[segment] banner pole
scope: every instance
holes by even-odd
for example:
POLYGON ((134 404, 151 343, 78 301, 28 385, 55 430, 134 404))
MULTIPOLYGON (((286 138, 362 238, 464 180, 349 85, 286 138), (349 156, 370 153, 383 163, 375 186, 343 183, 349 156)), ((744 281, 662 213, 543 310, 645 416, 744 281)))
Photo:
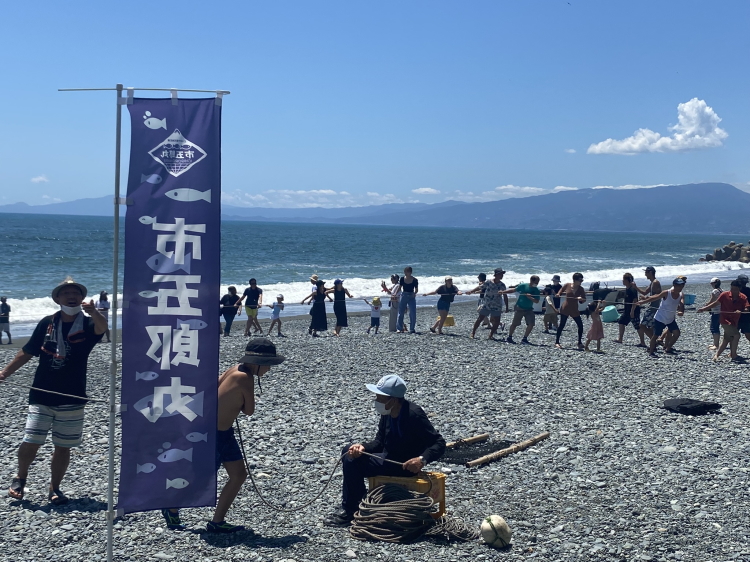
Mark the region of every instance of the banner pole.
POLYGON ((115 514, 114 507, 115 446, 116 402, 117 354, 118 333, 117 328, 119 260, 119 221, 120 199, 120 170, 121 148, 121 105, 123 85, 117 83, 116 90, 117 94, 116 107, 116 147, 114 193, 114 230, 113 253, 113 289, 111 343, 111 353, 109 391, 109 424, 108 447, 107 534, 107 562, 113 562, 113 530, 115 514))

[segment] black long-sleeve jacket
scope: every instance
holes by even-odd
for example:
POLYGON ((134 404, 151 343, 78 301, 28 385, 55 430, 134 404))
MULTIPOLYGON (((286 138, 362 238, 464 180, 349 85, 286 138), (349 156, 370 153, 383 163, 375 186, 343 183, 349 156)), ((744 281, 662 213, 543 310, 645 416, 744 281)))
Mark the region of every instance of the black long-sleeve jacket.
POLYGON ((377 433, 374 440, 363 444, 367 452, 372 453, 387 452, 386 458, 403 463, 415 457, 423 456, 425 464, 436 461, 444 454, 446 443, 442 436, 437 432, 421 407, 404 399, 398 418, 394 418, 389 415, 383 415, 380 420, 377 433))

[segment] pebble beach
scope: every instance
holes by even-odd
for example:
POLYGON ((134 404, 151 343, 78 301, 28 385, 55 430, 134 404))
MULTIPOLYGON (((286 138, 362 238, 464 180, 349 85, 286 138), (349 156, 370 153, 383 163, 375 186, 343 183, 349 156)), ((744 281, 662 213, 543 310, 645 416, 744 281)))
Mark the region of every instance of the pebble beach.
MULTIPOLYGON (((493 440, 521 441, 548 430, 552 436, 528 449, 476 469, 438 461, 427 468, 447 473, 447 512, 477 526, 490 513, 503 516, 514 532, 511 547, 496 551, 478 541, 464 542, 425 539, 410 545, 356 541, 346 530, 324 527, 321 519, 340 503, 341 476, 338 468, 326 492, 311 506, 287 515, 262 506, 248 479, 226 520, 253 529, 230 536, 208 534, 204 529, 213 509, 199 508, 181 511, 189 531, 170 532, 158 512, 128 514, 115 524, 115 559, 119 561, 163 560, 188 561, 336 561, 352 559, 382 561, 527 560, 672 560, 701 561, 750 560, 750 500, 748 430, 750 366, 729 362, 728 350, 718 363, 711 360, 709 317, 690 308, 678 321, 682 331, 675 356, 648 358, 631 326, 626 329, 624 344, 616 344, 617 324, 606 324, 601 354, 575 351, 575 325, 569 324, 562 338, 563 350, 554 349, 554 334, 543 334, 540 315, 529 346, 486 340, 488 331, 480 329, 474 341, 467 336, 476 317, 474 303, 453 305, 456 324, 442 336, 429 333, 436 309, 418 309, 418 334, 389 334, 385 314, 379 335, 366 334, 368 315, 351 315, 341 337, 333 337, 333 320, 329 315, 329 331, 317 339, 307 335, 308 316, 283 320, 284 338, 271 337, 287 360, 264 377, 254 416, 240 418, 248 459, 256 482, 268 500, 294 509, 314 497, 328 479, 343 445, 372 438, 378 419, 364 384, 394 372, 408 383, 407 397, 422 406, 447 441, 487 432, 493 440), (721 402, 721 413, 695 417, 676 414, 660 408, 665 399, 686 397, 721 402)), ((30 471, 24 502, 4 496, 0 502, 0 561, 93 561, 105 559, 108 407, 94 402, 87 407, 83 446, 75 450, 62 489, 72 500, 67 506, 53 507, 46 501, 51 443, 45 444, 30 471)), ((28 393, 14 386, 1 385, 0 483, 7 488, 16 470, 16 450, 22 440, 28 393)), ((90 356, 88 386, 91 398, 107 398, 110 345, 101 343, 90 356)), ((221 370, 235 364, 246 344, 240 322, 230 337, 221 339, 221 370)), ((36 364, 34 360, 9 379, 13 384, 30 385, 36 364)), ((709 285, 687 285, 699 306, 708 301, 709 285)), ((7 364, 17 350, 1 348, 0 363, 7 364)), ((750 344, 743 338, 739 354, 750 358, 750 344)), ((219 471, 219 487, 226 477, 219 471)))

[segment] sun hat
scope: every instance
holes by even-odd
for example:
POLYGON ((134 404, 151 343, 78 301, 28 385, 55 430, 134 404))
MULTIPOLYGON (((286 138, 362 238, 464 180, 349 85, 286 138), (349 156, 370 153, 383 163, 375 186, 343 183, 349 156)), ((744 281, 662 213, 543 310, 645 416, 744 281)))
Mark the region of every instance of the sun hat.
POLYGON ((673 280, 673 285, 685 285, 686 283, 687 282, 683 279, 679 277, 678 277, 673 280))
POLYGON ((503 269, 499 267, 497 268, 495 268, 494 271, 495 274, 504 274, 506 271, 503 269))
POLYGON ((558 283, 561 279, 560 275, 556 275, 558 274, 554 275, 553 274, 552 280, 553 282, 558 281, 558 283))
POLYGON ((716 283, 720 283, 722 281, 717 277, 713 277, 712 279, 711 277, 710 283, 712 284, 716 283))
POLYGON ((308 279, 312 282, 317 282, 318 280, 318 276, 317 274, 314 274, 308 279))
POLYGON ((445 282, 449 281, 453 281, 453 278, 450 276, 446 276, 444 279, 445 282))
POLYGON ((381 303, 381 300, 379 296, 375 296, 373 299, 373 304, 378 305, 381 303))
POLYGON ((245 355, 240 359, 240 363, 251 364, 262 366, 278 365, 284 361, 285 357, 277 354, 275 345, 268 338, 259 338, 250 341, 247 345, 245 351, 245 355))
POLYGON ((334 280, 334 285, 343 284, 343 280, 338 278, 334 280))
POLYGON ((397 375, 385 375, 378 381, 377 385, 370 384, 366 384, 366 388, 375 394, 389 396, 399 398, 403 398, 406 391, 406 384, 402 378, 397 375))
POLYGON ((84 299, 87 295, 87 288, 83 285, 74 281, 71 277, 67 277, 66 279, 52 290, 51 295, 53 299, 56 299, 59 293, 62 289, 66 287, 73 286, 78 288, 81 292, 84 299))
POLYGON ((737 279, 740 283, 747 284, 749 280, 748 276, 745 274, 742 274, 738 275, 737 279))

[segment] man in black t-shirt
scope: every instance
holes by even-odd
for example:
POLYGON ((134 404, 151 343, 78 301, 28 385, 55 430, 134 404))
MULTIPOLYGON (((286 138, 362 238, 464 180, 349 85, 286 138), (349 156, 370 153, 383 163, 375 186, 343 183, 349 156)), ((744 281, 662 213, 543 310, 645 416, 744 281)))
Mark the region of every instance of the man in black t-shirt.
POLYGON ((8 496, 22 500, 29 467, 51 429, 54 448, 51 465, 51 479, 48 500, 57 506, 69 501, 59 487, 69 464, 71 447, 79 446, 82 438, 84 407, 86 403, 86 376, 88 356, 108 328, 107 321, 96 309, 93 300, 88 303, 83 301, 87 293, 87 288, 69 278, 52 290, 52 299, 62 310, 41 320, 27 343, 0 373, 0 383, 36 356, 39 360, 32 386, 41 390, 31 390, 29 394, 29 408, 24 439, 18 451, 18 474, 12 481, 8 496))
POLYGON ((242 296, 236 305, 238 308, 242 306, 242 302, 245 301, 245 310, 247 314, 247 321, 244 336, 249 336, 250 327, 254 327, 254 333, 263 332, 257 318, 259 309, 262 308, 262 296, 263 290, 257 287, 257 283, 255 278, 251 278, 249 281, 250 286, 244 291, 242 296))

